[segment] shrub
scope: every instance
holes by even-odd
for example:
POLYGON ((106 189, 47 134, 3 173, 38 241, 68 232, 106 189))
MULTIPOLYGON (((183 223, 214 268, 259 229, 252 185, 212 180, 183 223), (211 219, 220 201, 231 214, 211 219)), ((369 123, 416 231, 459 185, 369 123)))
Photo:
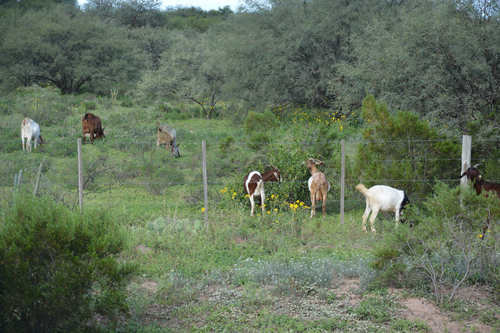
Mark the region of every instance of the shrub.
POLYGON ((117 223, 102 211, 89 212, 82 215, 72 212, 62 205, 57 205, 47 197, 34 197, 19 193, 12 205, 4 208, 0 228, 0 327, 3 332, 43 332, 80 331, 88 328, 93 316, 98 313, 113 319, 113 315, 127 310, 125 287, 126 278, 133 272, 133 266, 119 264, 115 256, 123 250, 124 240, 121 230, 117 223))
POLYGON ((364 183, 369 187, 376 184, 368 180, 392 179, 398 180, 389 185, 404 190, 410 198, 415 194, 420 197, 431 192, 432 181, 440 179, 456 179, 455 161, 450 158, 443 160, 443 156, 460 157, 460 147, 459 143, 439 134, 436 129, 430 127, 427 122, 420 121, 418 116, 409 111, 398 111, 396 115, 391 115, 385 103, 377 103, 372 95, 368 95, 363 102, 363 117, 367 125, 363 132, 363 137, 367 142, 358 144, 355 169, 358 179, 365 179, 364 183))

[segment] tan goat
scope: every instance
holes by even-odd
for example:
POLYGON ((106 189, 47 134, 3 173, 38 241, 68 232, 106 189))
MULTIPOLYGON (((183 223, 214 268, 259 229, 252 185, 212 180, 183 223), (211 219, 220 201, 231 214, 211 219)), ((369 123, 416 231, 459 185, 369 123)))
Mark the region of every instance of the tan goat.
POLYGON ((327 193, 330 189, 330 184, 325 175, 317 170, 316 165, 325 165, 322 161, 310 158, 305 162, 307 169, 309 169, 311 173, 311 176, 308 181, 308 186, 310 191, 311 203, 311 214, 310 218, 313 218, 315 215, 315 201, 323 201, 323 217, 326 218, 326 205, 327 193))

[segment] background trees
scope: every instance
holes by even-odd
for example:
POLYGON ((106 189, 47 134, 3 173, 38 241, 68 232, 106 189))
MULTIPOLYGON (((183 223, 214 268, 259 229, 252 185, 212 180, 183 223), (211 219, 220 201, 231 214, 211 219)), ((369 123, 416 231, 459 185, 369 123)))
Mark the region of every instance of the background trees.
POLYGON ((121 29, 82 15, 70 7, 57 7, 38 11, 29 11, 17 20, 14 26, 8 27, 3 36, 3 41, 1 50, 3 75, 18 84, 25 86, 29 86, 35 83, 40 84, 52 84, 58 87, 62 93, 67 94, 78 92, 84 84, 97 85, 132 80, 138 72, 139 66, 136 62, 136 58, 133 45, 121 29))
MULTIPOLYGON (((245 109, 256 108, 262 110, 271 105, 322 107, 347 116, 359 109, 367 92, 386 103, 390 114, 402 110, 411 110, 420 118, 452 135, 470 133, 485 139, 499 138, 500 31, 499 0, 473 1, 427 0, 387 2, 375 0, 361 1, 322 0, 246 1, 245 5, 233 11, 229 6, 209 11, 194 7, 172 7, 161 9, 157 0, 89 0, 81 9, 72 1, 41 1, 29 11, 23 6, 31 2, 3 1, 0 5, 0 44, 2 81, 5 87, 53 83, 64 93, 74 93, 84 89, 101 91, 102 83, 119 85, 132 95, 141 96, 145 93, 161 98, 182 98, 200 105, 208 98, 206 116, 220 98, 246 103, 245 109), (137 50, 144 56, 137 62, 137 50)), ((491 156, 499 153, 494 149, 484 147, 481 152, 491 156)))

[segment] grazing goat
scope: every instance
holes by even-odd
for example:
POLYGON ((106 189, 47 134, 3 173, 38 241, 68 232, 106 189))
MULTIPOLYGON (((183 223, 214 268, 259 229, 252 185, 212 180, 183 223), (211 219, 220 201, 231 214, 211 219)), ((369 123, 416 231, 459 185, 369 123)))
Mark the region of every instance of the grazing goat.
POLYGON ((477 164, 471 167, 470 167, 462 174, 460 178, 467 176, 467 179, 472 182, 477 194, 477 195, 481 194, 483 189, 487 192, 491 192, 495 194, 500 198, 500 184, 496 183, 492 183, 485 181, 479 171, 476 167, 482 164, 477 164))
POLYGON ((313 218, 315 215, 315 201, 323 201, 323 217, 326 218, 326 204, 327 194, 330 190, 330 184, 325 175, 317 170, 316 165, 323 165, 325 164, 321 161, 311 158, 306 161, 306 167, 310 170, 311 176, 308 181, 308 187, 310 191, 311 205, 311 214, 310 218, 313 218))
POLYGON ((157 121, 158 126, 157 137, 157 146, 166 145, 167 152, 169 149, 171 153, 175 158, 180 157, 179 145, 176 138, 176 130, 167 124, 160 125, 157 121))
POLYGON ((280 171, 276 168, 272 166, 272 169, 262 174, 257 171, 252 171, 244 177, 243 182, 245 192, 249 195, 251 206, 251 216, 253 216, 255 208, 254 196, 260 196, 261 200, 261 204, 262 212, 265 213, 264 203, 265 205, 265 199, 264 182, 274 181, 277 182, 282 182, 282 177, 280 171))
POLYGON ((105 138, 104 129, 102 127, 100 118, 91 113, 86 113, 82 119, 83 142, 85 144, 86 133, 89 133, 91 144, 93 144, 94 139, 105 138))
POLYGON ((372 233, 376 233, 374 226, 374 221, 379 211, 395 213, 396 223, 396 227, 399 220, 399 216, 401 215, 405 205, 409 204, 409 200, 404 191, 383 185, 376 185, 368 189, 362 184, 359 184, 354 187, 366 197, 366 208, 362 218, 362 230, 367 232, 366 225, 366 221, 371 211, 373 210, 370 219, 370 224, 372 233))
POLYGON ((37 149, 37 143, 44 144, 45 142, 40 133, 40 126, 30 118, 24 118, 21 127, 21 132, 23 152, 25 149, 25 138, 26 140, 26 150, 31 153, 31 141, 35 142, 34 148, 37 149))

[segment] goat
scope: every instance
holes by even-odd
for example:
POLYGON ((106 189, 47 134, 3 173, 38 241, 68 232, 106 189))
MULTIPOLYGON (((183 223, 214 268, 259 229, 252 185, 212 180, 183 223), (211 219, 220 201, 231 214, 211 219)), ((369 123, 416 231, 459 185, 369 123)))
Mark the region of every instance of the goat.
POLYGON ((310 218, 313 218, 315 215, 315 201, 323 201, 323 217, 326 218, 326 204, 327 194, 330 190, 331 186, 325 175, 317 170, 316 165, 325 165, 322 161, 310 158, 305 162, 307 168, 310 172, 311 176, 308 181, 308 187, 310 192, 311 204, 311 214, 310 218))
POLYGON ((372 233, 376 233, 374 226, 374 221, 379 211, 395 213, 396 222, 396 226, 399 221, 399 217, 402 213, 405 206, 410 203, 408 198, 404 191, 393 188, 389 186, 381 185, 376 185, 368 189, 363 184, 359 184, 354 187, 366 197, 366 208, 362 218, 362 230, 367 232, 366 225, 366 221, 371 211, 370 224, 372 233))
POLYGON ((35 142, 34 148, 37 149, 37 143, 44 144, 45 142, 40 133, 40 126, 30 118, 24 118, 21 127, 21 132, 23 152, 25 149, 25 138, 26 140, 26 150, 31 153, 31 141, 35 142))
POLYGON ((500 198, 500 184, 496 183, 492 183, 488 182, 483 179, 481 174, 476 167, 482 164, 477 164, 471 167, 470 167, 462 174, 460 178, 467 176, 468 181, 474 182, 472 183, 476 191, 477 195, 481 194, 483 190, 494 193, 500 198))
MULTIPOLYGON (((460 178, 467 176, 467 180, 473 182, 474 189, 476 190, 477 196, 481 194, 483 190, 494 193, 500 198, 500 184, 496 183, 492 183, 488 182, 483 179, 481 174, 477 168, 481 164, 477 164, 471 167, 470 167, 462 174, 460 178)), ((487 209, 488 213, 488 217, 485 224, 481 238, 484 239, 484 235, 486 231, 489 227, 491 220, 491 213, 489 209, 487 209)), ((485 196, 489 196, 486 193, 485 196)))
POLYGON ((91 143, 93 145, 94 139, 105 138, 104 129, 102 126, 100 118, 91 113, 86 113, 82 119, 83 142, 85 144, 86 133, 89 133, 91 143))
POLYGON ((157 135, 157 148, 161 145, 166 145, 167 152, 169 149, 171 153, 174 157, 180 157, 180 152, 176 137, 176 130, 167 124, 160 125, 157 121, 158 126, 157 135))
POLYGON ((257 171, 252 171, 245 176, 243 180, 244 190, 249 196, 250 201, 251 205, 251 216, 253 216, 255 208, 254 196, 260 196, 261 200, 261 207, 263 214, 265 211, 264 205, 265 201, 264 183, 269 181, 282 182, 282 177, 280 171, 276 168, 271 166, 272 169, 262 174, 257 171))

